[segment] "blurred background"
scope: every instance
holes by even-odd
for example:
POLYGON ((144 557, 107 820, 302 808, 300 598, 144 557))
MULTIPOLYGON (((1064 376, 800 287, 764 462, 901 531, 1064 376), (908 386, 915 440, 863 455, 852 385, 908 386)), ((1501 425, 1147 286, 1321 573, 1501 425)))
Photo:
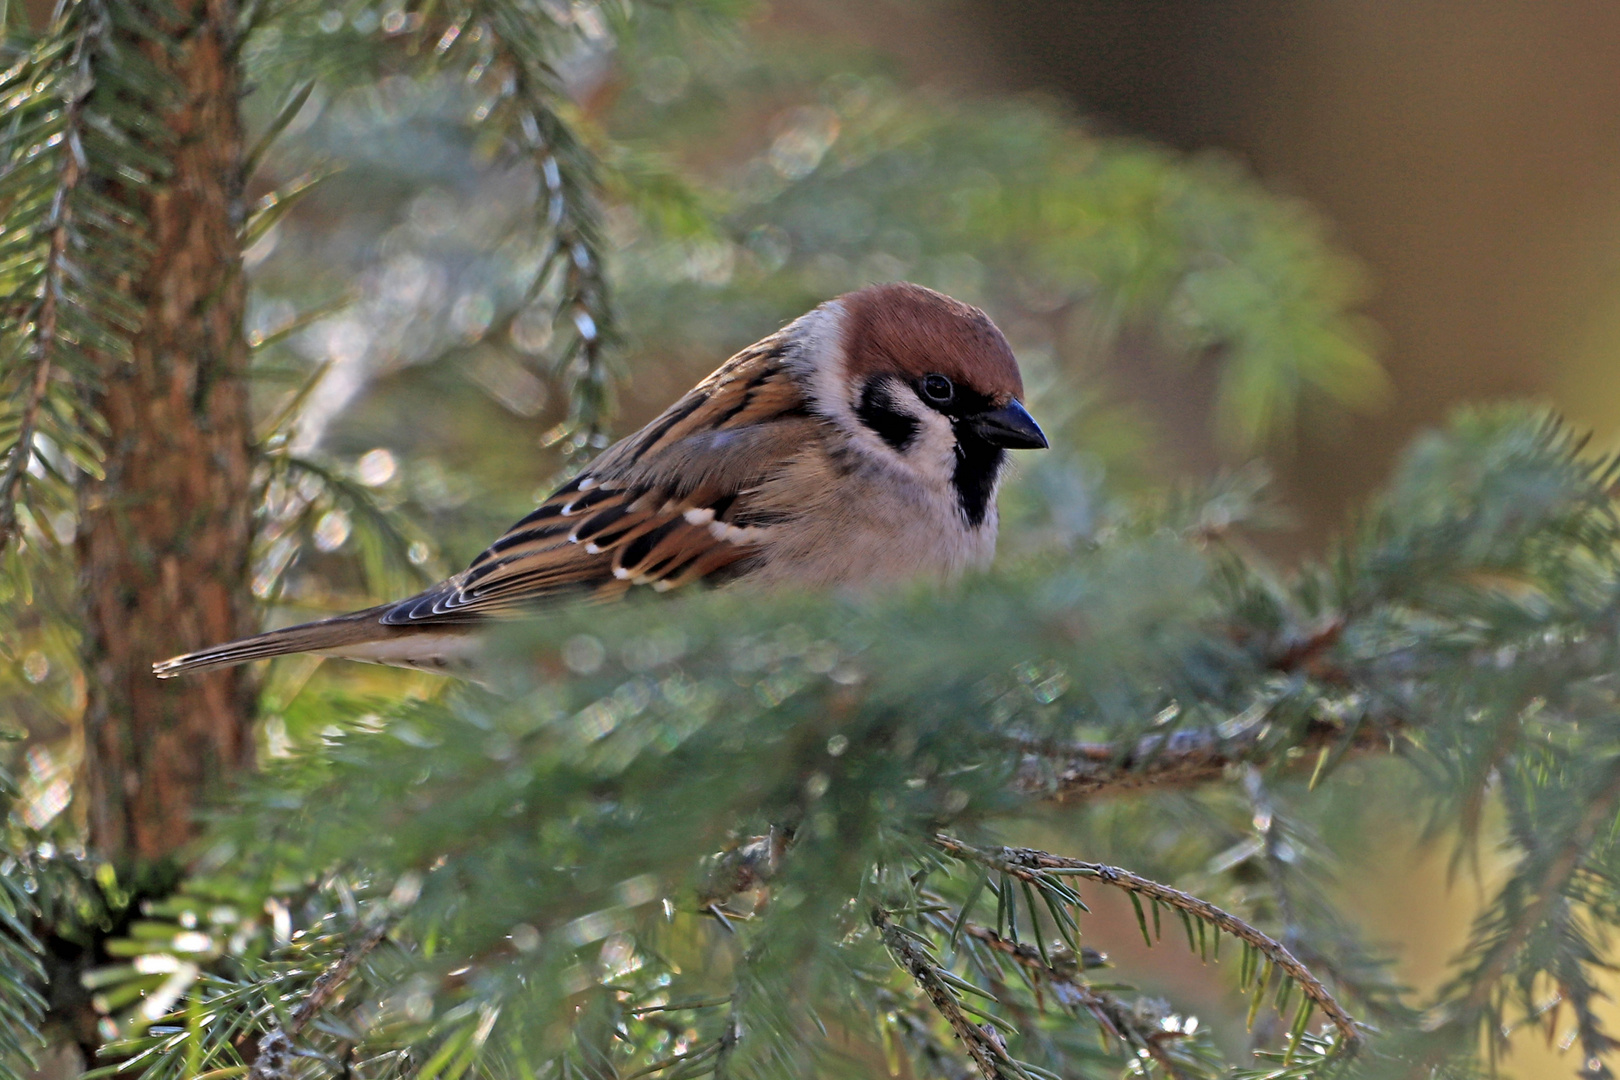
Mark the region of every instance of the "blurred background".
MULTIPOLYGON (((632 213, 612 215, 625 370, 617 432, 631 430, 731 352, 825 297, 871 280, 914 278, 990 308, 1008 331, 1037 390, 1043 423, 1059 422, 1098 483, 1077 502, 1189 475, 1206 476, 1262 458, 1276 474, 1288 526, 1257 541, 1286 560, 1316 552, 1384 478, 1402 445, 1461 401, 1544 398, 1608 443, 1620 428, 1620 9, 1611 4, 1449 0, 1417 4, 1268 0, 777 0, 754 8, 735 36, 653 32, 612 56, 582 56, 568 73, 585 113, 640 157, 624 163, 632 213), (1232 351, 1265 354, 1265 340, 1231 346, 1163 318, 1190 295, 1122 254, 1157 241, 1268 281, 1252 304, 1302 303, 1313 326, 1337 311, 1346 349, 1381 363, 1385 379, 1350 356, 1277 414, 1231 390, 1232 351), (1176 180, 1187 169, 1209 187, 1189 216, 1217 223, 1212 237, 1141 212, 1142 189, 1161 199, 1176 180), (1019 207, 1074 184, 1097 222, 1025 222, 1019 207), (1269 215, 1279 235, 1229 243, 1230 237, 1269 215)), ((546 380, 525 357, 543 354, 551 328, 514 323, 515 350, 492 348, 484 329, 503 313, 501 252, 531 194, 523 173, 470 173, 449 123, 463 106, 435 88, 359 85, 300 119, 308 160, 343 158, 345 171, 254 253, 266 331, 318 293, 358 288, 357 306, 304 336, 302 358, 334 365, 297 437, 359 463, 361 481, 397 486, 453 567, 539 493, 558 465, 536 449, 561 417, 546 380), (460 348, 456 364, 418 362, 460 348)), ((1344 833, 1343 899, 1371 939, 1388 942, 1404 979, 1423 991, 1442 983, 1492 871, 1449 873, 1446 838, 1420 844, 1397 778, 1373 773, 1353 816, 1375 827, 1344 833)), ((1237 1000, 1178 950, 1139 948, 1125 907, 1099 913, 1123 977, 1155 986, 1235 1031, 1237 1000)), ((1524 1077, 1567 1075, 1553 1039, 1527 1032, 1507 1069, 1524 1077)), ((1149 854, 1091 851, 1141 867, 1149 854)), ((1300 344, 1289 325, 1277 326, 1283 350, 1300 344)), ((342 547, 336 524, 317 547, 342 547)))
MULTIPOLYGON (((1269 437, 1264 447, 1299 526, 1283 546, 1308 552, 1341 524, 1348 509, 1380 481, 1404 440, 1459 401, 1512 397, 1545 399, 1606 442, 1620 426, 1620 259, 1620 13, 1607 4, 1232 2, 1095 3, 1078 0, 779 0, 753 9, 743 50, 780 49, 795 70, 740 73, 733 56, 661 55, 650 41, 642 70, 619 57, 571 74, 586 109, 611 132, 703 170, 746 202, 796 198, 815 207, 829 236, 795 237, 777 220, 762 226, 744 258, 851 261, 849 247, 875 248, 876 260, 844 267, 825 261, 798 292, 805 302, 866 279, 919 274, 916 222, 898 221, 885 236, 882 214, 907 218, 915 206, 868 206, 866 219, 835 221, 809 174, 838 137, 824 115, 783 108, 795 89, 843 71, 870 96, 895 86, 934 102, 1019 101, 1088 133, 1138 139, 1247 169, 1270 194, 1300 198, 1319 214, 1332 245, 1357 263, 1343 272, 1389 385, 1371 410, 1320 409, 1269 437), (812 181, 805 193, 735 191, 736 173, 762 151, 780 168, 795 144, 801 157, 776 179, 812 181)), ((688 291, 668 289, 668 266, 621 265, 630 355, 683 353, 667 381, 638 364, 619 430, 667 400, 694 372, 796 309, 783 297, 754 299, 727 325, 690 308, 688 291), (676 331, 655 342, 655 326, 676 331)), ((1096 387, 1112 402, 1130 403, 1154 429, 1157 463, 1174 472, 1205 472, 1251 458, 1256 447, 1219 439, 1210 417, 1217 359, 1159 364, 1150 343, 1111 340, 1096 387)), ((416 231, 473 259, 513 225, 492 218, 504 204, 515 218, 527 191, 467 187, 501 180, 427 173, 460 168, 453 144, 439 160, 406 150, 414 173, 383 195, 375 171, 404 163, 349 160, 337 186, 364 187, 379 230, 402 211, 416 231)), ((683 260, 678 275, 718 293, 738 278, 734 252, 700 242, 636 254, 683 260)), ((352 272, 362 239, 349 202, 326 201, 348 223, 332 273, 352 272)), ((455 280, 427 291, 459 291, 461 328, 479 326, 478 292, 455 280)), ((994 307, 996 288, 964 287, 975 269, 934 278, 994 307)), ((298 266, 286 252, 257 270, 267 283, 298 266)), ((538 388, 506 387, 532 411, 544 411, 538 388)), ((418 284, 393 263, 392 295, 418 284)), ((348 115, 343 140, 377 119, 348 115)), ((389 102, 396 130, 413 104, 389 102)), ((304 213, 294 223, 319 230, 318 216, 304 213)), ((441 100, 445 124, 459 105, 441 100)), ((891 175, 871 187, 895 192, 891 175)), ((265 325, 283 311, 269 304, 265 325)))
MULTIPOLYGON (((1049 467, 1032 461, 1008 498, 1003 547, 1015 552, 1054 530, 1085 534, 1106 500, 1263 461, 1275 475, 1280 527, 1254 540, 1284 563, 1318 553, 1384 478, 1401 446, 1459 402, 1528 397, 1550 402, 1606 445, 1620 433, 1620 6, 1598 2, 1238 0, 770 0, 716 15, 643 0, 635 34, 614 40, 591 4, 554 0, 549 7, 579 23, 583 45, 558 61, 584 130, 597 133, 611 199, 601 225, 615 299, 609 336, 620 402, 607 434, 630 432, 730 354, 824 299, 873 280, 912 279, 988 307, 1020 353, 1038 419, 1058 436, 1049 467)), ((309 191, 248 250, 260 413, 286 449, 325 471, 288 471, 273 490, 255 587, 284 621, 355 606, 465 564, 497 531, 526 512, 581 452, 551 355, 563 328, 533 314, 534 218, 546 177, 478 142, 476 83, 399 75, 363 18, 337 3, 295 33, 273 28, 249 40, 256 85, 244 106, 260 128, 315 67, 323 77, 255 182, 250 198, 307 178, 309 191), (360 489, 407 525, 364 521, 360 489)), ((1352 766, 1336 810, 1377 827, 1343 831, 1342 899, 1372 939, 1390 942, 1403 978, 1426 991, 1441 982, 1486 884, 1449 866, 1445 837, 1424 844, 1402 808, 1410 774, 1352 766)), ((31 697, 15 699, 31 734, 27 798, 39 826, 66 807, 75 752, 59 747, 78 692, 46 641, 23 657, 31 697)), ((1136 948, 1129 910, 1102 910, 1100 933, 1123 973, 1239 1030, 1238 998, 1178 950, 1136 948)), ((1522 1040, 1508 1070, 1529 1077, 1569 1074, 1540 1034, 1522 1040)), ((277 700, 290 702, 314 668, 295 659, 271 674, 268 740, 274 752, 277 700)), ((349 671, 322 675, 395 690, 408 675, 349 671)), ((1148 872, 1163 853, 1089 850, 1148 872)))
MULTIPOLYGON (((1410 3, 1255 0, 1215 3, 1150 0, 1128 4, 1071 0, 967 0, 931 5, 925 19, 914 2, 805 2, 778 5, 783 24, 855 42, 874 42, 901 58, 913 77, 965 92, 1037 91, 1079 111, 1095 129, 1142 136, 1179 149, 1230 154, 1252 169, 1269 190, 1302 196, 1328 217, 1334 237, 1368 271, 1367 303, 1392 389, 1380 411, 1351 422, 1301 430, 1291 454, 1272 454, 1313 537, 1340 524, 1347 507, 1385 476, 1393 454, 1413 432, 1462 400, 1528 396, 1549 401, 1606 442, 1620 426, 1620 11, 1600 2, 1537 3, 1500 0, 1410 3)), ((1132 397, 1157 414, 1181 419, 1174 397, 1197 389, 1156 385, 1131 380, 1132 397)), ((1209 467, 1208 448, 1179 441, 1185 467, 1209 467)))

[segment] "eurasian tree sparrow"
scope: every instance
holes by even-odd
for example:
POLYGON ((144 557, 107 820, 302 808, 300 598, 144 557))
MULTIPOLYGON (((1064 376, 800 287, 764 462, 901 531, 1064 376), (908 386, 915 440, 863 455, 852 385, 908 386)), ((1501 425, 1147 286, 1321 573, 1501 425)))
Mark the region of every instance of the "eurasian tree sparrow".
POLYGON ((991 560, 997 532, 996 494, 1009 448, 1044 448, 1048 441, 1021 402, 1022 380, 1008 341, 984 312, 921 286, 901 283, 867 287, 822 305, 729 360, 648 425, 615 445, 480 554, 468 569, 413 597, 326 620, 281 629, 155 663, 158 677, 307 651, 413 668, 445 669, 475 653, 479 624, 565 598, 610 599, 640 584, 662 592, 698 580, 816 588, 868 586, 921 576, 948 579, 991 560))

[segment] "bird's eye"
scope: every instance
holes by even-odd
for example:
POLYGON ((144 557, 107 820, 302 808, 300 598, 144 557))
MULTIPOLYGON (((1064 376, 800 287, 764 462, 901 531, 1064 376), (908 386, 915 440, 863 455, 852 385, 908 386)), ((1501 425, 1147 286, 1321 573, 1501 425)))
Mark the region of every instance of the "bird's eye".
POLYGON ((950 403, 954 395, 954 385, 948 377, 934 372, 924 377, 921 384, 923 394, 928 401, 937 405, 950 403))

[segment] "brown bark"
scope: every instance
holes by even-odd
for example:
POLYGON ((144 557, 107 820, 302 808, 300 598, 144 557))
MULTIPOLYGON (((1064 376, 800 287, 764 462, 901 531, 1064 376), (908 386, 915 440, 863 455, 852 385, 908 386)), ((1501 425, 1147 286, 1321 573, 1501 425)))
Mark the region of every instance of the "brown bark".
POLYGON ((246 386, 247 352, 241 328, 245 298, 239 247, 242 157, 234 0, 177 0, 175 6, 190 25, 172 28, 178 49, 147 54, 180 88, 167 123, 176 136, 172 174, 140 195, 153 248, 148 269, 130 288, 145 312, 130 363, 109 364, 96 403, 109 424, 107 479, 86 488, 79 539, 88 695, 85 727, 90 836, 95 850, 127 865, 161 860, 194 835, 197 809, 212 789, 252 761, 252 682, 242 669, 230 669, 161 683, 151 673, 152 661, 253 631, 248 588, 252 443, 246 386))

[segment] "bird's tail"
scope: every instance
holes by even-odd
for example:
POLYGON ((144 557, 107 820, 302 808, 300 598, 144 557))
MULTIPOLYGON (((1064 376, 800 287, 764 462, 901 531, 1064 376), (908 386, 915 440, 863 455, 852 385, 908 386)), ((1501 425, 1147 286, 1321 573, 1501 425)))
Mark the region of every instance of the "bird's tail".
POLYGON ((385 605, 314 622, 287 627, 181 655, 153 664, 153 672, 158 678, 165 679, 202 670, 236 665, 259 659, 304 652, 317 652, 343 648, 388 639, 398 634, 399 629, 381 624, 380 617, 394 605, 385 605))

